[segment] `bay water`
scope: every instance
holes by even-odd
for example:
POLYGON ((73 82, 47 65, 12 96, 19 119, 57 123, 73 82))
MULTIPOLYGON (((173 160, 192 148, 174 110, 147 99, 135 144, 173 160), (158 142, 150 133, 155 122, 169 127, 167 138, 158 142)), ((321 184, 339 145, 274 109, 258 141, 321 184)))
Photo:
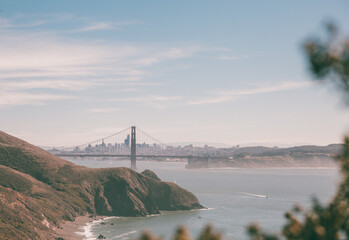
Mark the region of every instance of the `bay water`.
MULTIPOLYGON (((171 239, 177 226, 186 226, 189 230, 192 237, 196 238, 200 233, 205 225, 210 224, 227 239, 248 239, 246 232, 246 226, 252 222, 256 222, 269 232, 274 233, 279 231, 285 222, 284 213, 293 208, 295 204, 299 204, 306 208, 310 207, 312 197, 317 197, 324 205, 333 197, 340 180, 339 169, 230 169, 185 169, 186 162, 179 162, 138 161, 137 165, 139 173, 145 169, 153 170, 162 180, 176 183, 180 186, 194 193, 198 198, 201 204, 207 208, 203 210, 163 212, 159 215, 143 217, 112 217, 89 223, 78 232, 86 239, 96 239, 100 233, 108 239, 117 239, 121 240, 136 239, 146 230, 151 231, 154 235, 161 236, 166 240, 171 239)), ((130 162, 107 159, 100 160, 92 159, 76 159, 72 158, 68 160, 76 164, 95 168, 116 167, 129 167, 130 162)))

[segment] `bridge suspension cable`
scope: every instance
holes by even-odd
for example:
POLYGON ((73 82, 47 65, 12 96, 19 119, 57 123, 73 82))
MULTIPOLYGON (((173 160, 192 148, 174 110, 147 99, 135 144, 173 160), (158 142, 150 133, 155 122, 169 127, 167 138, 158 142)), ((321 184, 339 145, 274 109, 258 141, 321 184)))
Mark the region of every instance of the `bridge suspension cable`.
POLYGON ((127 128, 122 130, 106 137, 90 142, 83 144, 78 145, 76 146, 64 148, 62 148, 62 151, 73 150, 71 149, 79 148, 90 145, 93 145, 97 143, 103 142, 108 139, 112 138, 125 133, 125 132, 130 131, 131 127, 129 127, 127 128))
MULTIPOLYGON (((131 168, 136 169, 136 158, 161 158, 165 159, 172 158, 186 158, 190 164, 193 158, 193 153, 196 153, 192 146, 187 148, 176 147, 170 146, 166 144, 139 128, 137 128, 137 135, 136 132, 136 126, 132 126, 110 135, 103 138, 73 147, 63 148, 61 152, 55 152, 56 156, 69 157, 119 157, 123 158, 127 157, 131 157, 131 168)), ((208 162, 208 156, 200 156, 200 153, 199 156, 195 156, 196 159, 203 159, 208 162)), ((223 159, 222 157, 216 156, 215 158, 223 159)))
MULTIPOLYGON (((101 154, 132 155, 132 148, 131 144, 133 137, 131 133, 132 127, 128 127, 120 131, 100 139, 83 144, 71 147, 63 148, 62 147, 61 151, 66 153, 71 152, 75 154, 101 154)), ((135 145, 134 145, 137 149, 137 155, 166 155, 170 154, 176 155, 176 154, 173 148, 168 148, 169 146, 163 142, 141 129, 137 127, 137 131, 135 145)))
POLYGON ((137 130, 138 131, 140 132, 151 140, 155 143, 156 143, 162 147, 167 147, 168 145, 162 142, 156 138, 147 133, 138 127, 137 130))

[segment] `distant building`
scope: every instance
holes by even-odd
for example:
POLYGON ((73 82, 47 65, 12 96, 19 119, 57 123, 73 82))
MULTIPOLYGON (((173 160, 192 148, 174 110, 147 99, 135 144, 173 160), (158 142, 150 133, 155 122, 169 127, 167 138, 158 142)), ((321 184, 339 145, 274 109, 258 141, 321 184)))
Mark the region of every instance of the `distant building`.
POLYGON ((128 134, 126 139, 124 141, 124 145, 128 147, 130 147, 130 135, 128 134))
POLYGON ((93 150, 93 148, 91 144, 90 144, 85 148, 85 152, 92 152, 93 150))
POLYGON ((75 147, 73 151, 73 152, 77 153, 81 151, 79 147, 75 147))

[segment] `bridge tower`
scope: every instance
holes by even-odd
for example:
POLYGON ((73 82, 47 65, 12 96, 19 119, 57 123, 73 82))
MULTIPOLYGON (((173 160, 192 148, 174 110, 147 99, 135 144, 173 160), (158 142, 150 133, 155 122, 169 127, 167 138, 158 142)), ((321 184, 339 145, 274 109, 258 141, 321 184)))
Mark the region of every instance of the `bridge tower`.
POLYGON ((136 169, 136 126, 131 126, 131 169, 136 169))

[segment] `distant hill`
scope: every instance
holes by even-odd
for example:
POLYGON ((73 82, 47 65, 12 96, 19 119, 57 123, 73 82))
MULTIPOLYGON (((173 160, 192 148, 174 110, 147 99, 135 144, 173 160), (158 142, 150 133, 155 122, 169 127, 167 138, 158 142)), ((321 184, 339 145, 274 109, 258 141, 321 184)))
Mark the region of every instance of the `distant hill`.
POLYGON ((189 168, 214 167, 226 167, 249 168, 266 168, 305 167, 309 168, 324 167, 337 167, 334 157, 340 152, 342 145, 340 144, 332 144, 327 146, 317 146, 311 145, 291 147, 289 148, 283 148, 258 146, 250 147, 234 148, 228 157, 223 155, 221 159, 211 159, 208 163, 201 159, 193 160, 189 168))
POLYGON ((234 153, 235 155, 239 155, 244 154, 252 156, 265 156, 282 155, 298 153, 312 153, 310 154, 320 153, 332 155, 337 154, 340 152, 342 145, 340 144, 330 144, 332 145, 324 146, 306 145, 302 146, 298 146, 286 148, 270 147, 260 146, 248 147, 244 147, 237 149, 234 153))
POLYGON ((233 166, 262 167, 336 167, 336 162, 335 164, 334 157, 340 152, 342 145, 340 144, 332 144, 327 146, 315 146, 311 145, 286 148, 250 147, 240 148, 234 152, 233 157, 234 158, 229 161, 229 165, 233 166))
POLYGON ((59 227, 63 221, 68 220, 72 221, 76 216, 90 214, 110 216, 141 216, 158 213, 162 210, 182 210, 202 208, 196 197, 191 193, 172 183, 163 182, 156 179, 156 174, 147 172, 147 176, 126 168, 92 169, 72 164, 26 142, 0 131, 0 239, 52 239, 56 238, 55 229, 59 227))

